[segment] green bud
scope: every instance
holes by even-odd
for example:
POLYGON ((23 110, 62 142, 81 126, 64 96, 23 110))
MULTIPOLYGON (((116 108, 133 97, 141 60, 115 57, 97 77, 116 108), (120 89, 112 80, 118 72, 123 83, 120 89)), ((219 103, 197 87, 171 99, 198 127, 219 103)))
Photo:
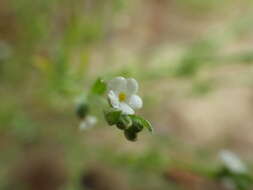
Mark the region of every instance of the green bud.
POLYGON ((117 121, 116 125, 119 129, 124 130, 128 128, 132 125, 132 121, 130 117, 127 115, 121 115, 119 118, 118 123, 117 121))
POLYGON ((88 113, 89 112, 89 108, 87 104, 86 103, 82 103, 78 105, 76 109, 76 113, 77 115, 80 119, 84 119, 88 113))
POLYGON ((123 122, 119 121, 119 123, 118 121, 116 125, 117 127, 117 128, 121 130, 125 130, 126 128, 125 124, 123 122))
POLYGON ((124 129, 124 134, 126 138, 130 141, 136 141, 137 139, 137 134, 131 126, 130 128, 129 128, 125 130, 124 129))
POLYGON ((153 127, 151 123, 147 120, 142 118, 142 117, 135 115, 129 115, 129 116, 133 122, 136 128, 137 128, 137 132, 138 130, 142 130, 142 128, 146 128, 151 132, 153 132, 153 127), (141 126, 143 127, 140 127, 141 126))
POLYGON ((140 122, 136 121, 134 121, 132 127, 134 132, 135 131, 137 133, 143 130, 144 127, 143 126, 140 122))

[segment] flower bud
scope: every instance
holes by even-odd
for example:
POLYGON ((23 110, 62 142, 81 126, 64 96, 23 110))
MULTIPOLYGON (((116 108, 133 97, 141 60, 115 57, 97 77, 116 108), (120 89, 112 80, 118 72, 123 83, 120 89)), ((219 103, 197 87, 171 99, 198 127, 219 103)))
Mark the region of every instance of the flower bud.
POLYGON ((125 130, 127 128, 123 122, 119 121, 116 125, 118 129, 123 130, 125 130))
POLYGON ((132 127, 134 129, 131 129, 137 133, 143 130, 144 127, 143 126, 141 123, 134 121, 132 127))
POLYGON ((80 119, 84 119, 88 113, 89 112, 89 108, 87 104, 86 103, 82 103, 78 105, 76 109, 76 113, 77 115, 80 119))
POLYGON ((126 138, 130 141, 136 141, 137 139, 137 134, 131 126, 130 128, 129 128, 125 130, 124 129, 124 134, 126 138))
POLYGON ((127 115, 121 115, 119 118, 118 122, 116 124, 117 128, 122 129, 120 130, 124 130, 130 127, 131 125, 132 127, 132 122, 131 118, 127 115))

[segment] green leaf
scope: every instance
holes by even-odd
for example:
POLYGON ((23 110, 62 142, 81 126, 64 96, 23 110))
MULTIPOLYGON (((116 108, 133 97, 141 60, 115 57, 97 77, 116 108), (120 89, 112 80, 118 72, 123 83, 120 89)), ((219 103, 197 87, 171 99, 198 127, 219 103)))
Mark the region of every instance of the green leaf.
POLYGON ((144 127, 146 128, 151 132, 153 132, 153 127, 149 121, 142 118, 142 117, 134 115, 129 115, 129 116, 132 120, 134 124, 135 122, 140 124, 144 127))
POLYGON ((106 120, 109 125, 114 125, 118 123, 119 121, 119 119, 121 115, 121 111, 112 109, 105 111, 104 114, 106 120))
POLYGON ((104 94, 107 88, 107 86, 105 82, 100 78, 98 78, 93 85, 91 89, 91 94, 102 95, 104 94))

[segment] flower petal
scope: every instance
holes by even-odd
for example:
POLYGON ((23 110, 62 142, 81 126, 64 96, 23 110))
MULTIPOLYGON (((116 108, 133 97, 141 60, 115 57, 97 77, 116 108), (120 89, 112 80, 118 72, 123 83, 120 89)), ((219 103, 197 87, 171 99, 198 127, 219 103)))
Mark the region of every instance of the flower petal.
POLYGON ((115 77, 115 78, 109 81, 108 84, 108 89, 117 92, 117 93, 126 91, 127 81, 124 77, 115 77))
POLYGON ((236 173, 244 173, 247 169, 240 159, 232 152, 231 152, 228 150, 222 150, 219 155, 221 160, 222 160, 224 165, 233 172, 236 173))
POLYGON ((86 117, 86 122, 91 126, 95 125, 97 122, 97 118, 94 116, 93 116, 90 115, 86 117))
POLYGON ((130 107, 134 109, 140 109, 143 105, 142 99, 137 95, 132 95, 128 101, 130 107))
POLYGON ((81 130, 85 130, 93 127, 97 122, 97 118, 93 116, 89 116, 91 115, 87 116, 83 121, 82 120, 79 126, 80 131, 81 130))
POLYGON ((85 119, 83 122, 82 120, 79 126, 80 131, 81 130, 84 130, 90 127, 88 125, 85 119))
POLYGON ((130 78, 126 80, 128 81, 127 82, 126 87, 127 93, 131 95, 132 94, 136 94, 138 90, 138 83, 135 79, 131 78, 130 78))
POLYGON ((119 103, 120 103, 118 98, 116 94, 115 95, 114 91, 110 90, 112 91, 109 91, 108 96, 109 101, 112 107, 115 108, 119 108, 119 103))
POLYGON ((133 109, 127 104, 123 102, 119 104, 119 108, 122 112, 124 114, 134 114, 135 113, 133 109))

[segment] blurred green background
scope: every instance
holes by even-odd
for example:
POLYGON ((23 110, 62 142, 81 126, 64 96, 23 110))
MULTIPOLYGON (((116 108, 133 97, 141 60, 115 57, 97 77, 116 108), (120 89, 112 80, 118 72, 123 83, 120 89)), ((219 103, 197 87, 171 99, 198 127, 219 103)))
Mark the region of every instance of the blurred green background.
POLYGON ((217 156, 221 149, 229 149, 235 152, 251 167, 253 159, 253 108, 253 2, 249 0, 138 0, 0 0, 0 149, 0 189, 55 190, 59 189, 70 190, 92 189, 97 190, 149 190, 184 189, 188 190, 227 189, 214 179, 213 174, 222 166, 217 156), (147 132, 142 133, 137 142, 128 142, 119 130, 106 124, 96 99, 88 103, 92 106, 92 113, 98 117, 99 121, 95 127, 86 131, 79 131, 79 121, 75 114, 75 110, 78 100, 86 94, 94 81, 99 77, 107 79, 116 76, 135 77, 139 82, 141 95, 144 101, 144 108, 138 112, 153 123, 155 131, 152 135, 147 132))

